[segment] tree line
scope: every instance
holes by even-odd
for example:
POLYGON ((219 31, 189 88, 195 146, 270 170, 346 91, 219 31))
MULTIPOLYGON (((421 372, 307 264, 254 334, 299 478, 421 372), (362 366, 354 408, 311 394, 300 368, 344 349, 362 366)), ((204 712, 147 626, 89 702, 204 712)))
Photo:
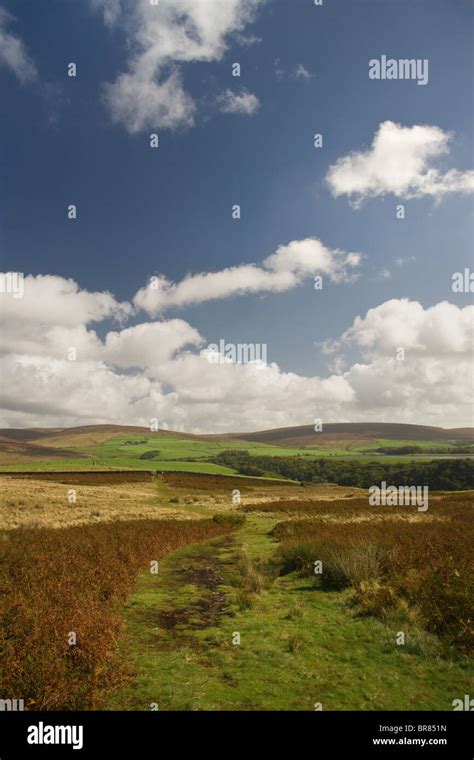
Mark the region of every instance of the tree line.
POLYGON ((474 488, 474 461, 469 459, 447 459, 390 463, 373 461, 339 460, 328 458, 311 459, 300 456, 287 457, 267 456, 254 456, 243 450, 225 450, 209 460, 217 464, 232 467, 241 474, 253 476, 275 475, 303 482, 320 483, 327 482, 356 487, 366 488, 384 481, 389 485, 399 486, 408 485, 425 485, 434 490, 465 490, 474 488))

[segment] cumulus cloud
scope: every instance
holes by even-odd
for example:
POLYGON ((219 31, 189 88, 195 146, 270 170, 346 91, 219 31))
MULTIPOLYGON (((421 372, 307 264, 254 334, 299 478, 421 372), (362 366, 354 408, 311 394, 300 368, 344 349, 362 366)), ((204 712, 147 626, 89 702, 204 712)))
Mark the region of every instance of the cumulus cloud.
POLYGON ((474 191, 474 171, 461 171, 454 169, 443 172, 434 165, 437 159, 448 154, 452 135, 435 126, 417 125, 408 128, 391 121, 381 123, 373 139, 370 150, 355 152, 338 159, 329 169, 326 180, 334 197, 346 195, 354 207, 359 207, 367 198, 392 194, 402 199, 410 199, 431 196, 437 201, 452 193, 466 193, 474 191))
POLYGON ((260 106, 260 102, 256 95, 245 90, 238 93, 228 89, 225 92, 218 96, 217 101, 218 109, 224 113, 253 115, 260 106))
POLYGON ((317 238, 308 238, 303 240, 296 240, 278 247, 275 253, 266 258, 260 266, 256 264, 248 264, 229 267, 219 271, 189 275, 176 284, 163 277, 152 278, 146 286, 138 291, 133 300, 135 306, 144 310, 153 316, 173 307, 187 306, 213 300, 254 293, 277 293, 286 291, 300 285, 304 280, 317 275, 326 276, 333 282, 338 283, 351 280, 361 260, 361 255, 328 248, 317 238))
POLYGON ((28 53, 22 40, 11 32, 9 28, 16 19, 4 9, 0 7, 0 65, 5 66, 11 70, 22 84, 32 83, 37 77, 37 70, 35 65, 28 53))
MULTIPOLYGON (((104 328, 115 315, 132 315, 128 306, 118 303, 110 293, 89 293, 68 280, 51 276, 33 278, 14 308, 2 308, 14 300, 9 294, 0 293, 3 323, 0 354, 1 406, 0 426, 62 426, 110 422, 146 425, 156 417, 162 427, 191 432, 217 432, 242 431, 312 423, 317 416, 326 421, 395 420, 449 426, 472 425, 472 306, 461 308, 445 301, 428 308, 407 299, 387 301, 356 318, 351 326, 325 350, 334 352, 330 375, 308 377, 284 370, 271 361, 272 345, 267 346, 270 363, 255 362, 247 364, 209 362, 205 339, 187 322, 177 319, 141 323, 116 330, 106 329, 102 338, 89 326, 101 320, 104 328), (351 365, 347 362, 346 349, 361 354, 351 365), (402 345, 407 353, 403 362, 396 359, 395 350, 402 345), (73 362, 66 356, 70 346, 78 350, 73 362), (51 311, 47 308, 46 295, 51 296, 51 311)), ((285 247, 275 261, 285 272, 289 262, 305 269, 311 265, 299 249, 285 247)))
POLYGON ((168 360, 186 346, 200 347, 205 341, 197 330, 190 326, 186 321, 177 319, 160 322, 143 323, 117 332, 109 332, 106 337, 104 348, 102 355, 106 361, 122 368, 136 367, 151 372, 157 372, 161 363, 168 360))
POLYGON ((54 426, 114 422, 146 425, 155 417, 171 429, 193 432, 228 432, 232 430, 247 430, 310 421, 320 410, 335 417, 353 400, 354 393, 344 377, 308 378, 281 371, 277 365, 233 364, 209 364, 206 351, 196 354, 184 352, 173 360, 164 363, 151 374, 119 372, 102 361, 71 362, 39 356, 9 354, 0 358, 0 370, 5 381, 2 386, 0 426, 50 425, 54 426))
POLYGON ((70 361, 55 359, 47 356, 10 354, 0 358, 0 371, 2 375, 1 404, 3 411, 2 425, 17 426, 95 424, 99 422, 120 422, 132 418, 144 420, 157 416, 151 411, 160 408, 161 392, 159 384, 152 383, 143 375, 134 375, 115 372, 101 361, 70 361))
POLYGON ((47 356, 59 360, 67 357, 70 348, 74 348, 81 361, 100 360, 117 367, 146 369, 173 356, 177 351, 188 345, 201 346, 204 341, 197 331, 186 322, 179 319, 157 322, 149 322, 115 331, 109 331, 103 342, 89 325, 110 320, 121 323, 133 315, 133 307, 128 302, 120 303, 109 292, 90 292, 80 288, 75 281, 57 276, 29 276, 24 279, 24 298, 16 298, 8 293, 2 293, 0 300, 0 315, 2 319, 2 329, 0 353, 12 353, 47 356))
POLYGON ((356 363, 343 375, 352 389, 356 400, 351 410, 351 420, 361 420, 415 423, 449 427, 468 427, 474 425, 472 383, 465 381, 472 371, 472 356, 458 355, 455 361, 428 356, 418 357, 416 361, 408 359, 400 361, 393 357, 378 357, 369 362, 356 363))
POLYGON ((28 324, 46 324, 59 326, 87 324, 93 322, 100 322, 106 318, 123 319, 132 312, 130 304, 117 302, 113 295, 108 292, 91 292, 81 288, 74 280, 54 275, 28 275, 23 279, 24 298, 16 298, 13 294, 3 293, 0 302, 0 312, 4 320, 28 324))
POLYGON ((463 354, 469 358, 473 347, 474 306, 458 307, 446 301, 441 302, 426 309, 417 301, 402 298, 389 300, 378 306, 369 310, 364 317, 357 316, 352 325, 339 339, 325 342, 324 347, 325 353, 333 353, 350 344, 355 345, 361 349, 367 357, 395 356, 396 349, 401 346, 409 355, 439 358, 463 354))
POLYGON ((420 303, 404 298, 390 300, 368 311, 364 317, 358 316, 340 338, 325 343, 322 349, 328 354, 338 354, 336 364, 347 347, 360 349, 363 361, 356 362, 343 374, 355 394, 354 411, 358 410, 365 419, 412 422, 446 426, 470 426, 474 424, 473 409, 472 358, 474 350, 473 331, 474 306, 460 308, 446 301, 425 309, 420 303), (401 347, 404 352, 402 360, 398 352, 401 347))
POLYGON ((86 328, 92 323, 100 323, 107 319, 123 322, 134 311, 129 303, 119 303, 109 292, 91 292, 80 288, 74 280, 52 275, 28 275, 23 282, 24 297, 20 299, 9 293, 2 293, 0 297, 0 315, 2 322, 0 353, 8 353, 13 352, 26 355, 41 354, 59 359, 65 357, 72 346, 82 358, 94 358, 100 355, 101 343, 94 330, 86 328))
MULTIPOLYGON (((128 13, 120 13, 120 4, 109 0, 95 0, 95 5, 102 8, 106 23, 122 23, 126 31, 131 52, 128 62, 128 70, 119 75, 115 82, 106 84, 104 97, 114 121, 123 124, 130 133, 136 133, 148 128, 168 128, 189 127, 195 122, 196 102, 185 90, 180 66, 185 63, 218 61, 222 58, 230 37, 241 34, 244 28, 254 19, 256 10, 263 0, 228 0, 216 3, 212 0, 160 0, 159 5, 152 5, 149 0, 135 0, 128 13)), ((234 96, 234 108, 256 108, 255 96, 234 96)))

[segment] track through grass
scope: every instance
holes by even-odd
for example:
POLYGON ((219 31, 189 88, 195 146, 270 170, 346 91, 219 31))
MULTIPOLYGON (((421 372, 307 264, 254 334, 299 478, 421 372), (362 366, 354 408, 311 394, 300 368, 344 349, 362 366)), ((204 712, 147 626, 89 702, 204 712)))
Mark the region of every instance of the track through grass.
POLYGON ((396 631, 371 617, 360 617, 348 603, 348 592, 322 592, 312 580, 293 574, 278 578, 271 564, 276 544, 268 534, 275 521, 271 517, 251 515, 238 533, 175 551, 162 560, 158 576, 145 573, 138 578, 134 594, 125 605, 126 625, 120 649, 135 670, 135 678, 123 689, 113 694, 104 705, 106 709, 150 710, 157 705, 160 710, 314 710, 317 702, 326 710, 450 710, 452 700, 469 692, 469 673, 464 660, 451 661, 435 658, 415 644, 396 646, 396 631))

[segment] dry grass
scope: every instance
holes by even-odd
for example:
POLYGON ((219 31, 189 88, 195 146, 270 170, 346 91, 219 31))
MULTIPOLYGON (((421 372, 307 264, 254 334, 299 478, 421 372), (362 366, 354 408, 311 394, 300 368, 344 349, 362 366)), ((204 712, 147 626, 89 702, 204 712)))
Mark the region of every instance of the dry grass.
POLYGON ((185 519, 199 515, 195 512, 191 516, 184 506, 169 504, 169 499, 160 498, 155 480, 149 475, 122 480, 102 481, 95 476, 76 474, 52 477, 42 476, 37 478, 0 475, 0 530, 9 530, 21 527, 43 527, 60 528, 69 526, 116 521, 126 521, 134 519, 164 519, 168 518, 185 519), (72 490, 76 490, 76 503, 69 503, 68 496, 72 490))
POLYGON ((251 503, 243 504, 239 509, 245 513, 256 513, 281 515, 291 519, 308 519, 314 522, 343 524, 348 523, 362 523, 374 521, 401 521, 413 523, 421 522, 425 523, 451 520, 462 504, 474 503, 474 491, 453 494, 440 492, 429 494, 429 509, 425 512, 419 512, 415 506, 370 506, 368 502, 368 493, 362 489, 353 489, 349 492, 343 487, 336 487, 339 492, 333 492, 329 499, 326 487, 320 489, 316 486, 309 499, 306 491, 304 499, 293 498, 276 500, 252 499, 251 503))
POLYGON ((251 499, 250 511, 263 504, 263 511, 274 511, 274 504, 281 505, 282 511, 295 502, 299 505, 310 496, 314 500, 340 498, 358 490, 329 485, 304 487, 291 484, 287 487, 277 481, 253 481, 248 479, 187 473, 167 474, 157 478, 147 472, 132 472, 89 473, 85 472, 43 473, 24 475, 0 474, 0 530, 9 530, 21 527, 63 527, 123 520, 168 518, 187 519, 206 516, 210 510, 218 512, 238 509, 231 499, 235 488, 241 492, 242 504, 251 499), (76 503, 70 503, 68 499, 71 490, 76 490, 76 503), (291 501, 281 494, 291 489, 291 501))
POLYGON ((164 472, 162 476, 164 481, 172 487, 194 492, 199 491, 205 491, 209 493, 224 492, 234 489, 238 489, 244 493, 251 491, 257 491, 266 490, 272 493, 274 489, 280 489, 295 488, 294 483, 276 479, 265 479, 259 480, 254 478, 236 477, 229 475, 220 475, 180 472, 164 472))

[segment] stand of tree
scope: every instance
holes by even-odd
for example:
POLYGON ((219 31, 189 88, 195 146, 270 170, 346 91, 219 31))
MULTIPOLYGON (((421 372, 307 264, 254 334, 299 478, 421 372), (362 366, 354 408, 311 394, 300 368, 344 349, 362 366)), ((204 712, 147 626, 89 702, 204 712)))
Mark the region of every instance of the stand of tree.
POLYGON ((432 461, 386 463, 374 461, 337 461, 333 458, 310 459, 301 457, 284 457, 252 456, 248 452, 239 450, 225 450, 209 460, 217 464, 232 467, 242 474, 256 476, 271 473, 298 481, 315 483, 328 482, 343 485, 366 488, 384 481, 389 485, 399 486, 408 485, 425 485, 434 490, 465 490, 474 488, 474 461, 469 459, 447 459, 432 461))
POLYGON ((394 446, 382 446, 368 453, 374 453, 386 455, 406 455, 415 454, 424 455, 435 454, 439 455, 443 454, 450 455, 455 455, 468 456, 474 454, 474 449, 472 444, 465 444, 463 445, 454 445, 450 447, 445 447, 445 449, 435 448, 422 448, 416 445, 394 446))

